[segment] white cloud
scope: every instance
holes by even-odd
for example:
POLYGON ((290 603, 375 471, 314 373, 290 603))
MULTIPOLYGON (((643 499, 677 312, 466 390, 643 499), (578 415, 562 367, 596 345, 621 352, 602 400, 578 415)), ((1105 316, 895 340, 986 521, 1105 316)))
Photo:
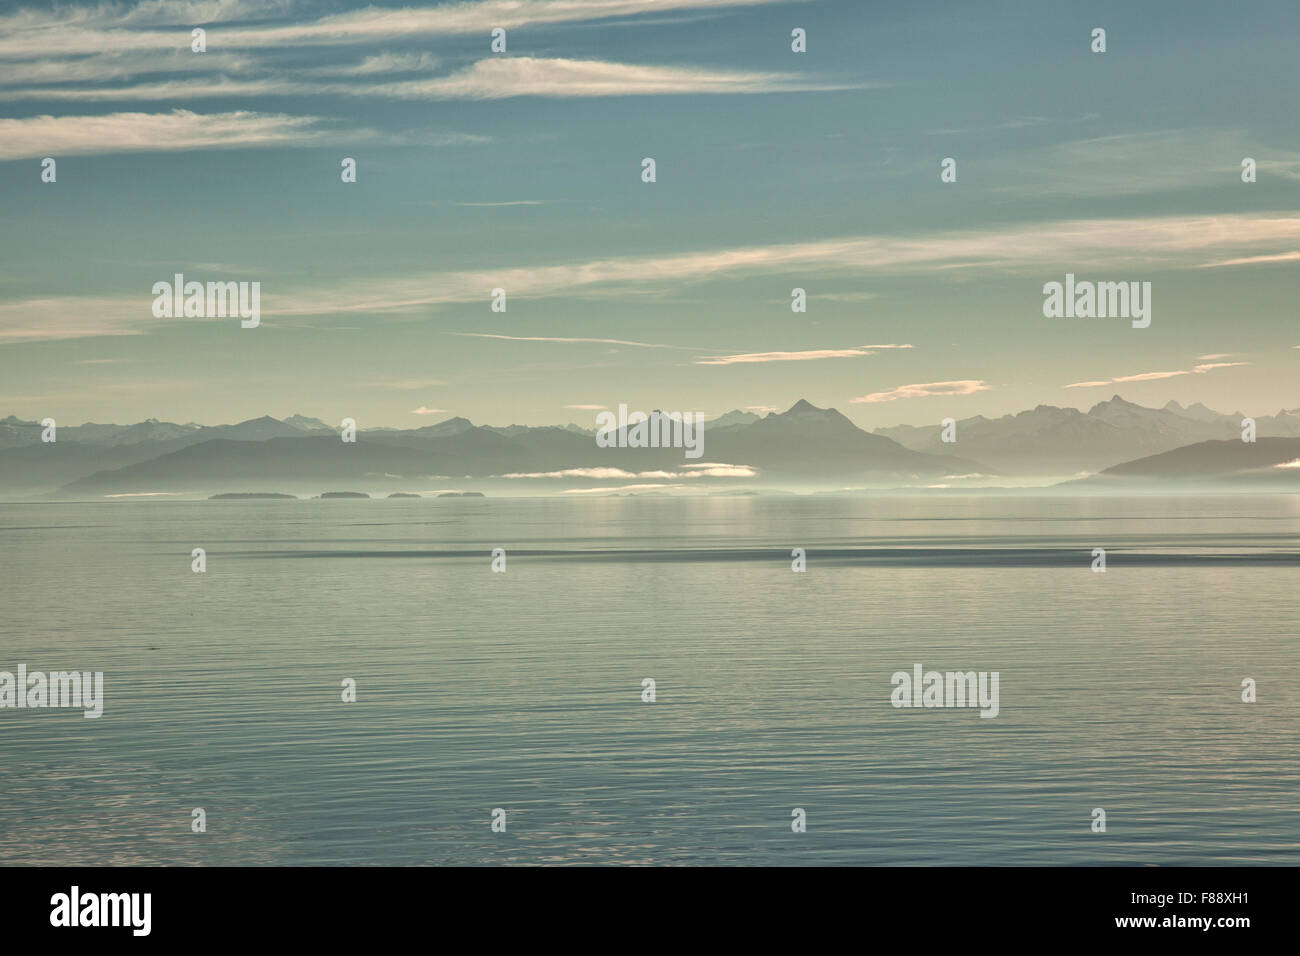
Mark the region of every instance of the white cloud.
POLYGON ((757 471, 750 466, 740 465, 713 464, 702 467, 688 465, 684 467, 695 469, 686 473, 682 477, 757 477, 757 471))
POLYGON ((739 72, 696 67, 675 67, 629 64, 605 61, 517 56, 486 58, 447 76, 397 82, 348 90, 356 95, 414 99, 497 99, 524 96, 557 97, 593 97, 659 94, 756 93, 804 89, 837 89, 842 87, 814 85, 793 74, 739 72))
POLYGON ((916 384, 900 386, 890 390, 851 399, 851 403, 879 403, 909 398, 943 396, 963 396, 990 389, 983 381, 975 380, 956 381, 916 384))
POLYGON ((449 334, 467 337, 485 338, 512 341, 560 343, 567 344, 587 343, 592 344, 608 344, 635 347, 673 349, 681 349, 687 347, 613 339, 574 337, 539 337, 513 336, 500 334, 480 333, 448 332, 449 334))
POLYGON ((486 202, 457 202, 453 204, 459 207, 486 207, 490 208, 495 207, 530 206, 547 204, 551 200, 516 200, 514 201, 486 202))
POLYGON ((1300 154, 1261 143, 1239 129, 1179 129, 1124 133, 1063 142, 1042 147, 1009 151, 990 161, 997 169, 997 179, 1016 184, 998 187, 998 191, 1029 195, 1057 195, 1080 196, 1129 195, 1214 186, 1240 187, 1240 157, 1257 157, 1261 178, 1266 172, 1286 179, 1300 176, 1300 154))
POLYGON ((818 293, 810 295, 809 299, 841 303, 853 303, 867 301, 877 297, 877 293, 863 292, 850 292, 848 293, 818 293))
POLYGON ((695 365, 724 365, 761 363, 791 361, 807 361, 831 358, 843 358, 869 356, 874 354, 877 349, 912 348, 912 345, 885 345, 881 346, 864 346, 845 349, 831 349, 754 353, 697 359, 695 365))
MULTIPOLYGON (((776 0, 529 0, 482 0, 416 8, 371 7, 294 23, 221 26, 220 41, 225 49, 252 49, 372 43, 423 36, 487 35, 491 29, 586 21, 678 10, 756 6, 776 0)), ((270 5, 247 2, 165 4, 151 1, 129 7, 106 3, 95 7, 63 8, 50 12, 30 10, 0 18, 0 56, 14 58, 97 53, 102 50, 166 50, 189 45, 189 26, 226 21, 239 21, 282 13, 290 5, 282 1, 270 5), (155 29, 171 24, 174 29, 155 29), (133 29, 143 25, 154 29, 133 29)))
POLYGON ((564 494, 592 494, 664 488, 671 486, 660 483, 647 483, 630 485, 610 487, 565 489, 564 494))
POLYGON ((94 300, 70 296, 54 296, 0 303, 0 343, 27 341, 81 338, 105 335, 139 335, 151 317, 149 297, 143 294, 139 297, 94 300))
POLYGON ((1192 371, 1195 373, 1203 373, 1214 369, 1244 366, 1251 364, 1246 362, 1214 362, 1216 363, 1201 364, 1195 365, 1192 371))
POLYGON ((363 76, 404 72, 432 71, 438 64, 438 59, 427 53, 396 53, 386 52, 366 57, 360 63, 344 66, 319 68, 317 72, 326 75, 363 76))
POLYGON ((698 67, 652 66, 593 60, 523 57, 493 57, 443 76, 369 83, 323 83, 280 74, 239 80, 221 74, 212 78, 165 80, 120 87, 23 87, 4 91, 9 100, 55 99, 80 101, 171 100, 183 98, 306 95, 325 95, 406 100, 490 100, 525 96, 582 98, 613 96, 690 94, 753 94, 786 91, 817 91, 845 89, 843 85, 816 84, 793 74, 739 72, 698 67))
POLYGON ((713 477, 729 477, 748 478, 757 476, 757 471, 750 466, 719 463, 686 464, 683 471, 656 470, 633 472, 615 467, 579 467, 546 472, 512 473, 496 476, 505 479, 534 479, 585 478, 597 480, 608 479, 661 479, 667 481, 713 477))
POLYGON ((239 111, 207 115, 179 109, 166 113, 116 113, 93 116, 38 116, 19 119, 0 119, 0 160, 117 152, 208 149, 312 143, 325 135, 316 117, 239 111))
MULTIPOLYGON (((933 274, 960 264, 1038 278, 1064 261, 1077 268, 1185 269, 1223 258, 1227 252, 1250 252, 1300 244, 1300 217, 1293 213, 1257 212, 1139 219, 1065 220, 899 237, 881 235, 846 237, 789 244, 702 250, 664 256, 631 256, 487 269, 475 272, 440 272, 368 277, 329 285, 270 290, 263 293, 263 314, 284 317, 358 312, 420 314, 432 305, 482 301, 484 290, 502 286, 522 298, 569 297, 594 287, 624 290, 650 283, 665 287, 722 278, 784 274, 933 274)), ((461 332, 456 334, 516 341, 585 342, 636 347, 681 349, 687 347, 618 339, 530 337, 461 332)), ((22 322, 24 302, 0 305, 0 338, 6 334, 7 323, 22 322)), ((52 338, 67 334, 48 322, 24 323, 24 336, 52 338)), ((80 302, 80 312, 121 309, 124 303, 88 296, 80 302)), ((149 319, 134 298, 125 304, 147 326, 149 319)), ((29 137, 25 155, 50 155, 37 149, 29 137)), ((265 135, 289 134, 272 128, 265 135)))
POLYGON ((1284 253, 1244 257, 1202 264, 1201 268, 1216 268, 1228 266, 1263 264, 1267 263, 1292 262, 1300 261, 1300 251, 1290 251, 1284 253))
POLYGON ((419 408, 412 410, 412 414, 420 415, 443 414, 447 413, 449 411, 444 409, 429 408, 421 405, 419 408))
POLYGON ((1180 370, 1147 372, 1117 377, 1107 380, 1078 382, 1063 386, 1067 388, 1081 388, 1098 387, 1117 384, 1161 380, 1194 374, 1202 374, 1216 369, 1243 366, 1251 364, 1246 362, 1217 362, 1213 363, 1199 364, 1188 370, 1180 370))
POLYGON ((23 90, 7 90, 3 95, 13 99, 58 95, 58 89, 40 89, 40 84, 94 81, 100 83, 124 80, 144 74, 161 74, 242 73, 256 69, 257 62, 253 57, 222 51, 214 51, 198 57, 187 48, 142 57, 137 53, 108 50, 72 59, 56 58, 0 61, 0 86, 23 84, 23 90))
POLYGON ((893 273, 930 273, 959 265, 1034 275, 1065 260, 1079 268, 1113 266, 1174 269, 1194 267, 1228 250, 1300 242, 1300 216, 1284 213, 1244 213, 1215 216, 1184 216, 1142 219, 1065 220, 905 237, 885 236, 846 237, 791 244, 726 248, 653 257, 631 256, 554 265, 520 266, 475 273, 438 273, 358 284, 314 297, 298 296, 284 307, 294 313, 413 310, 437 303, 476 301, 484 288, 505 287, 521 297, 569 296, 595 286, 624 286, 648 283, 670 284, 756 274, 768 276, 784 272, 837 274, 870 271, 893 273))

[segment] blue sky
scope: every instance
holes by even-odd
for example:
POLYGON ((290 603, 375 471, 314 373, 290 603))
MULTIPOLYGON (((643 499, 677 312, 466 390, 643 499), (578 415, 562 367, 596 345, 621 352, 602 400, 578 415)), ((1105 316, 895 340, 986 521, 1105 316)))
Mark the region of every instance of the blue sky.
POLYGON ((784 408, 800 397, 839 408, 865 427, 1015 411, 1041 403, 1086 407, 1115 393, 1153 405, 1173 399, 1259 415, 1297 406, 1300 138, 1295 122, 1300 6, 1278 3, 919 3, 624 0, 376 4, 186 1, 8 6, 0 16, 0 244, 0 413, 70 422, 164 419, 213 423, 297 412, 367 425, 421 426, 453 413, 490 423, 594 422, 595 406, 706 411, 784 408), (261 282, 263 319, 255 330, 228 319, 154 318, 151 286, 179 272, 197 280, 261 282), (1044 319, 1042 285, 1065 277, 1152 283, 1152 326, 1135 330, 1123 319, 1044 319), (357 159, 358 182, 340 182, 341 158, 357 159), (791 313, 791 288, 807 289, 808 312, 791 313), (957 159, 957 182, 939 181, 942 158, 957 159), (1258 182, 1241 182, 1242 157, 1258 161, 1258 182), (41 182, 41 158, 57 159, 57 182, 41 182), (507 52, 491 53, 490 31, 506 28, 507 52), (1107 30, 1107 52, 1090 51, 1092 28, 1107 30), (206 29, 207 53, 189 49, 194 26, 206 29), (807 30, 807 53, 790 51, 793 28, 807 30), (656 159, 657 182, 641 182, 642 158, 656 159), (494 287, 507 290, 507 312, 490 311, 494 287))

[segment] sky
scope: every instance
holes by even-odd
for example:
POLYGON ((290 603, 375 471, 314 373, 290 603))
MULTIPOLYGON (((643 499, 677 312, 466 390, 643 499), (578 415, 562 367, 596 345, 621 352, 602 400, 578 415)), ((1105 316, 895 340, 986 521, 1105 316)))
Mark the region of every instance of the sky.
POLYGON ((1117 393, 1142 404, 1200 403, 1257 416, 1300 406, 1300 137, 1294 100, 1300 79, 1300 4, 1281 2, 879 3, 868 0, 567 0, 374 3, 212 0, 0 6, 0 416, 125 423, 148 418, 212 424, 297 413, 367 426, 419 427, 456 414, 484 424, 593 423, 600 407, 706 412, 783 410, 800 398, 839 409, 864 428, 1003 414, 1045 404, 1086 408, 1117 393), (260 282, 261 325, 244 329, 237 318, 154 317, 152 286, 178 273, 188 280, 260 282), (1044 283, 1078 280, 1151 282, 1151 320, 1044 317, 1044 283), (807 312, 791 311, 792 289, 806 290, 807 312), (1256 160, 1256 182, 1242 182, 1242 158, 1256 160), (356 182, 342 182, 342 160, 356 159, 356 182), (956 181, 940 181, 943 159, 956 160, 956 181), (193 27, 205 30, 206 52, 191 50, 193 27), (41 181, 44 158, 56 160, 56 181, 41 181), (806 31, 806 53, 791 50, 794 29, 806 31), (1105 29, 1106 52, 1093 52, 1093 28, 1105 29), (496 27, 505 30, 506 52, 490 49, 496 27), (644 158, 655 159, 655 182, 642 181, 644 158), (505 289, 505 312, 492 311, 494 288, 505 289))

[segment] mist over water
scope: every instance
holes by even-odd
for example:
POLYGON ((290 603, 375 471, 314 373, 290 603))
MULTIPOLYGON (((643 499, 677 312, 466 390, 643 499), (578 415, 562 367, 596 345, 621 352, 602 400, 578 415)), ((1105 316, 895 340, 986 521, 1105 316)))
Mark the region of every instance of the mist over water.
POLYGON ((395 499, 348 501, 138 501, 0 504, 0 579, 4 584, 0 669, 104 671, 104 716, 86 721, 78 710, 0 710, 0 864, 758 863, 763 864, 1300 864, 1300 662, 1295 651, 1300 504, 1293 496, 1197 498, 821 498, 395 499), (985 720, 976 709, 894 709, 890 676, 919 662, 925 669, 1000 672, 1000 714, 985 720), (507 573, 490 572, 492 548, 507 549, 507 573), (192 808, 207 810, 207 833, 190 833, 192 808), (1258 703, 1240 701, 1244 677, 1258 680, 1258 703), (793 807, 807 810, 807 833, 790 832, 793 807), (190 572, 194 547, 207 549, 207 573, 190 572), (357 703, 340 702, 342 679, 357 680, 357 703), (807 573, 792 573, 790 550, 807 550, 807 573), (1090 832, 1093 808, 1106 809, 1107 833, 1090 832), (1089 571, 1096 547, 1107 549, 1107 573, 1089 571), (508 811, 507 832, 489 829, 494 807, 508 811), (641 702, 641 680, 656 680, 657 702, 641 702))

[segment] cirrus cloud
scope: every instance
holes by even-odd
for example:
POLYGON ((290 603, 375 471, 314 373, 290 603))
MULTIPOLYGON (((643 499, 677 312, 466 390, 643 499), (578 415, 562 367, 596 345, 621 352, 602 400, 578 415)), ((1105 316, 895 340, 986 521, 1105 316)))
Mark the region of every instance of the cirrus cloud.
POLYGON ((807 361, 831 358, 843 358, 869 356, 875 354, 876 350, 899 349, 911 349, 911 345, 891 345, 862 346, 844 349, 830 349, 752 353, 697 359, 695 365, 724 365, 795 361, 807 361))
POLYGON ((942 396, 963 396, 990 389, 982 380, 960 380, 956 381, 903 385, 887 391, 879 392, 851 399, 851 403, 878 403, 910 398, 942 396))
POLYGON ((242 148, 313 143, 327 135, 318 117, 260 113, 242 110, 215 114, 200 114, 177 108, 168 113, 125 112, 90 116, 59 116, 45 115, 15 119, 0 119, 0 161, 51 156, 168 150, 175 151, 217 148, 242 148))
POLYGON ((1244 366, 1252 364, 1247 362, 1213 362, 1199 364, 1188 370, 1157 371, 1121 376, 1106 380, 1077 382, 1063 386, 1067 388, 1082 388, 1097 387, 1127 383, 1132 383, 1161 380, 1195 374, 1202 374, 1217 369, 1244 366))

